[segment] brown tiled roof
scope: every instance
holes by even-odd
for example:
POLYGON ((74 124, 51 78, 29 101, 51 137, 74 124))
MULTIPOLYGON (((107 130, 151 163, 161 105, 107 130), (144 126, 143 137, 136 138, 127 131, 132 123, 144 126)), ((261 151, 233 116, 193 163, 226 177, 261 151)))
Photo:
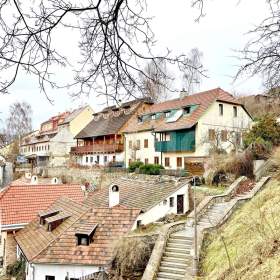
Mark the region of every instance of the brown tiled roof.
POLYGON ((84 138, 100 136, 114 134, 118 133, 123 126, 128 122, 135 113, 140 104, 147 101, 144 99, 140 99, 138 100, 131 101, 122 105, 119 109, 119 113, 114 113, 113 109, 116 109, 116 106, 107 107, 99 113, 95 113, 96 117, 77 135, 74 137, 77 139, 82 139, 84 138), (131 109, 127 110, 126 111, 125 106, 131 106, 131 109), (106 111, 108 115, 105 119, 103 115, 106 111))
POLYGON ((61 209, 66 215, 66 212, 69 216, 65 221, 52 231, 47 231, 45 227, 40 225, 38 217, 21 230, 16 234, 16 240, 18 244, 22 250, 27 259, 30 261, 36 257, 62 234, 88 210, 86 206, 79 203, 75 202, 68 198, 64 197, 61 197, 53 203, 50 209, 61 209))
POLYGON ((139 209, 129 209, 122 206, 118 206, 111 208, 107 208, 87 209, 84 213, 84 207, 77 203, 64 201, 61 199, 55 203, 71 212, 72 216, 66 220, 52 232, 48 232, 43 227, 39 225, 39 221, 34 221, 25 228, 16 234, 16 240, 29 261, 36 263, 76 264, 101 266, 106 265, 112 260, 114 247, 114 241, 130 231, 140 211, 139 209), (80 228, 89 225, 95 225, 98 224, 93 235, 93 240, 89 246, 78 246, 76 240, 76 233, 79 232, 80 228))
MULTIPOLYGON (((152 181, 143 181, 132 179, 121 178, 113 182, 119 186, 120 204, 129 207, 136 208, 140 209, 145 212, 163 200, 174 192, 182 187, 186 182, 177 183, 173 181, 165 181, 156 183, 152 181)), ((109 188, 105 188, 91 193, 85 201, 85 203, 93 207, 108 207, 109 203, 109 188)))
POLYGON ((15 185, 9 186, 4 189, 0 192, 0 209, 2 213, 2 225, 23 224, 28 223, 35 218, 38 212, 42 210, 46 210, 51 204, 61 196, 65 196, 69 198, 78 202, 82 202, 84 198, 84 195, 80 185, 64 185, 15 185))
POLYGON ((130 123, 125 132, 132 132, 149 130, 162 131, 174 130, 185 129, 189 128, 195 125, 199 119, 212 103, 216 101, 227 102, 236 104, 241 105, 232 95, 225 91, 220 88, 216 88, 211 90, 187 96, 181 99, 179 98, 153 105, 147 108, 145 114, 155 113, 175 109, 179 109, 189 105, 199 105, 190 115, 185 115, 179 118, 178 121, 170 123, 166 123, 164 117, 154 120, 145 121, 142 123, 138 123, 136 119, 130 123))

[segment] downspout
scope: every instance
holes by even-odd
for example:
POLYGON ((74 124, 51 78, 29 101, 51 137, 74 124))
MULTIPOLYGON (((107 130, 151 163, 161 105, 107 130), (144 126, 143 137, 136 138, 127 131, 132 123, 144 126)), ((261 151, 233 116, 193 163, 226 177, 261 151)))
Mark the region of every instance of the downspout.
POLYGON ((35 280, 35 267, 33 263, 31 263, 30 266, 32 269, 32 280, 35 280))

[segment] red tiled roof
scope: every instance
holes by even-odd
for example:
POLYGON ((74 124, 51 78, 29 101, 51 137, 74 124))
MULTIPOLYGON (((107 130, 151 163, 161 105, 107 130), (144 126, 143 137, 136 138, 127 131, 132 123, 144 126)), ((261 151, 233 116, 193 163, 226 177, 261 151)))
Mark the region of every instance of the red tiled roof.
POLYGON ((227 102, 243 106, 242 104, 235 99, 231 94, 219 88, 208 90, 209 91, 202 92, 184 97, 166 101, 158 104, 155 104, 147 108, 146 112, 143 114, 148 114, 152 113, 163 112, 167 110, 178 109, 182 108, 188 105, 199 105, 190 115, 186 115, 181 117, 176 121, 171 123, 166 123, 164 118, 162 117, 156 120, 145 121, 142 123, 138 123, 137 118, 134 118, 130 123, 128 127, 124 132, 132 132, 148 130, 162 131, 175 130, 189 128, 195 125, 199 119, 212 103, 216 101, 227 102))
POLYGON ((7 187, 0 192, 0 209, 2 213, 2 225, 8 225, 28 223, 35 218, 37 214, 40 210, 44 210, 48 208, 51 204, 61 196, 65 196, 73 200, 78 202, 82 202, 84 198, 83 192, 81 189, 80 185, 13 185, 7 187))
POLYGON ((40 226, 38 218, 34 220, 16 234, 16 240, 28 260, 37 263, 75 264, 92 265, 101 266, 109 264, 113 257, 114 243, 117 239, 129 232, 140 212, 139 209, 123 207, 119 205, 112 208, 98 208, 92 209, 85 206, 62 197, 55 202, 49 209, 55 208, 59 208, 72 215, 51 232, 47 231, 45 227, 40 226), (88 226, 95 227, 92 241, 89 246, 78 246, 76 240, 76 235, 83 228, 88 226))

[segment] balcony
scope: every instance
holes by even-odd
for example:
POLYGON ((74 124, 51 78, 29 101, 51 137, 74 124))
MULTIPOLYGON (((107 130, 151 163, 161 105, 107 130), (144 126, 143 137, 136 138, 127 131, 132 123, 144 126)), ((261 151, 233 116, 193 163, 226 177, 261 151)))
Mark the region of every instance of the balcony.
POLYGON ((106 153, 123 152, 124 150, 124 145, 122 144, 94 144, 92 145, 72 147, 71 148, 71 153, 74 154, 82 154, 101 153, 106 153))

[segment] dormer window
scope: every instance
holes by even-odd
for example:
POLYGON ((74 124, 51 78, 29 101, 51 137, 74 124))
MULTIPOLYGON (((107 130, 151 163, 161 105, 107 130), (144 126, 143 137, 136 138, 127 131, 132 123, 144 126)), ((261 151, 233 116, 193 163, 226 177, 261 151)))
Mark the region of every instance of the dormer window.
POLYGON ((137 117, 138 123, 142 123, 143 122, 143 118, 140 116, 137 117))
POLYGON ((219 115, 222 116, 223 116, 223 104, 219 104, 219 115))
POLYGON ((156 114, 152 114, 151 117, 152 120, 155 120, 156 118, 156 114))
POLYGON ((85 220, 86 221, 82 221, 75 234, 77 243, 77 246, 88 246, 91 244, 93 240, 93 236, 98 224, 90 224, 85 220))
POLYGON ((191 107, 189 106, 185 107, 183 109, 184 114, 190 114, 191 110, 191 107))
POLYGON ((170 111, 168 111, 164 112, 165 119, 166 118, 170 117, 171 113, 170 111))

